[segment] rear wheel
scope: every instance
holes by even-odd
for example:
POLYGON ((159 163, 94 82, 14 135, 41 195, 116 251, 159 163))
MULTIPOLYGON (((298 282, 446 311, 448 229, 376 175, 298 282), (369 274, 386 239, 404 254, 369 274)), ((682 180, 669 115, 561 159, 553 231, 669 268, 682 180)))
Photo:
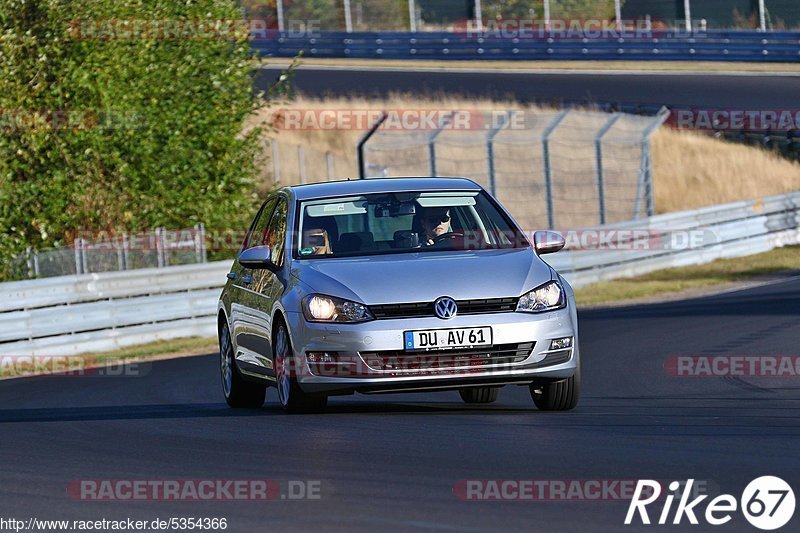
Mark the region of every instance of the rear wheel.
POLYGON ((574 375, 568 379, 544 384, 534 384, 530 385, 530 393, 535 405, 539 410, 546 411, 555 411, 570 410, 576 407, 580 396, 580 385, 581 381, 580 372, 580 366, 578 366, 574 375))
POLYGON ((223 324, 219 332, 220 354, 220 365, 223 391, 226 401, 230 407, 240 408, 245 407, 255 408, 263 405, 266 393, 266 385, 245 381, 241 375, 235 363, 230 333, 227 324, 223 324))
POLYGON ((294 367, 294 357, 286 324, 280 323, 277 328, 273 342, 274 364, 279 401, 286 412, 297 413, 323 412, 327 404, 327 395, 311 395, 302 391, 296 378, 294 367))
POLYGON ((497 400, 499 393, 499 387, 478 387, 476 388, 464 388, 459 390, 459 394, 464 402, 470 404, 485 404, 492 403, 497 400))

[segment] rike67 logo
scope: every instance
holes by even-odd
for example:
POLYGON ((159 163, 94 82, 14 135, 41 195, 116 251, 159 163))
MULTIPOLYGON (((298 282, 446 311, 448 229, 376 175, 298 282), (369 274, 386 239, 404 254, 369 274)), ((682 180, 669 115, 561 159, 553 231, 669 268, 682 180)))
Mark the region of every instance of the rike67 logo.
MULTIPOLYGON (((690 501, 694 479, 688 479, 685 484, 677 481, 671 482, 668 487, 670 492, 663 499, 663 506, 657 517, 657 524, 662 525, 668 524, 672 515, 671 525, 679 525, 685 517, 690 524, 698 525, 698 514, 710 525, 722 525, 731 521, 738 508, 752 526, 762 530, 775 530, 784 526, 791 520, 795 509, 795 495, 790 485, 780 478, 772 476, 764 476, 751 481, 744 490, 739 500, 729 494, 718 495, 706 503, 704 514, 700 511, 702 503, 709 495, 699 495, 690 501), (673 514, 672 507, 676 498, 678 502, 673 514)), ((648 512, 648 506, 657 502, 650 510, 655 512, 662 501, 662 485, 656 480, 638 480, 624 523, 630 525, 635 522, 636 516, 645 525, 651 524, 651 518, 648 512)))

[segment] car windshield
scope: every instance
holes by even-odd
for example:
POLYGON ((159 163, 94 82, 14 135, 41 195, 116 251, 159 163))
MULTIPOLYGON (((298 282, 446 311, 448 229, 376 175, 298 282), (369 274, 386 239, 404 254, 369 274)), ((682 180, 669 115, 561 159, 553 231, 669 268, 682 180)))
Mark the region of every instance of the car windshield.
POLYGON ((302 203, 300 211, 299 243, 296 252, 300 259, 361 256, 409 252, 436 252, 454 250, 475 250, 524 247, 530 246, 524 236, 483 192, 470 191, 466 192, 408 192, 385 194, 372 194, 307 201, 302 203))

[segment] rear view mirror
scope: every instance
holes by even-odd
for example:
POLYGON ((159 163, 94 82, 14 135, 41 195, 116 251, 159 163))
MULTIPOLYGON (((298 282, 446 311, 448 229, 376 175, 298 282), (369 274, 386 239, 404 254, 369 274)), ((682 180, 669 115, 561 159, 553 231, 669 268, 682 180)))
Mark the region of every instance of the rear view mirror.
POLYGON ((563 249, 566 243, 565 239, 560 233, 552 231, 536 231, 534 234, 534 248, 536 253, 540 255, 557 252, 563 249))
POLYGON ((260 246, 256 246, 245 250, 240 253, 238 259, 240 264, 246 268, 255 269, 263 269, 274 270, 278 267, 271 261, 271 252, 269 246, 264 245, 260 246))

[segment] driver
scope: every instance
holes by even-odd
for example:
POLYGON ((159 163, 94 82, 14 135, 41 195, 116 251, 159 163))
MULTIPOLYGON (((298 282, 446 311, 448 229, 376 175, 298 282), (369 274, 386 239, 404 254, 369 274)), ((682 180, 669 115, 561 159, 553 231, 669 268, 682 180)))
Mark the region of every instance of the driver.
POLYGON ((451 220, 449 207, 433 207, 431 208, 426 208, 421 219, 421 224, 424 234, 422 235, 421 246, 430 246, 434 244, 436 238, 452 231, 450 222, 451 220))
POLYGON ((305 247, 300 251, 306 255, 328 255, 332 254, 329 237, 327 232, 325 229, 317 227, 314 227, 303 230, 303 246, 305 247))

